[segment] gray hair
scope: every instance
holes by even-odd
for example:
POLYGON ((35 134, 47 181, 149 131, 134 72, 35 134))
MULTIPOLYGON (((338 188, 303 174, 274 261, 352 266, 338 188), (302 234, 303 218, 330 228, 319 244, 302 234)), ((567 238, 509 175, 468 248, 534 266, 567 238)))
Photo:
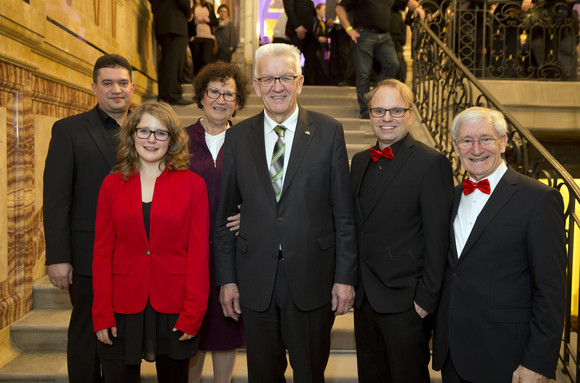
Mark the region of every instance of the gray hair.
POLYGON ((458 139, 457 135, 460 128, 466 124, 475 123, 485 120, 491 123, 497 133, 498 137, 502 137, 507 134, 507 123, 502 113, 498 111, 482 107, 471 107, 456 115, 451 126, 451 134, 454 140, 458 139))
POLYGON ((294 64, 295 68, 295 75, 301 75, 300 56, 300 52, 298 48, 292 45, 281 43, 274 43, 272 44, 267 44, 260 47, 256 50, 255 55, 254 77, 258 78, 257 68, 260 61, 264 58, 268 57, 285 56, 291 58, 294 64))

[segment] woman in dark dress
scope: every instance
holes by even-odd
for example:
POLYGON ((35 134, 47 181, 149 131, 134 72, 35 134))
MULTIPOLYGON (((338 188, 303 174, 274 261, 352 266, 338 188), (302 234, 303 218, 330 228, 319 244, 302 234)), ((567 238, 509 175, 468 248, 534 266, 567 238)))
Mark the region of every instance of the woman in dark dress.
MULTIPOLYGON (((194 124, 185 129, 190 138, 189 149, 191 153, 190 169, 200 175, 206 182, 209 197, 211 226, 210 239, 210 291, 208 309, 200 331, 200 352, 190 361, 189 383, 196 383, 200 381, 206 352, 211 350, 215 383, 230 383, 235 361, 236 349, 244 345, 245 341, 242 324, 224 316, 219 301, 219 288, 215 284, 215 268, 213 244, 213 232, 216 214, 219 203, 222 163, 222 147, 225 137, 225 130, 231 126, 230 120, 245 104, 250 91, 249 81, 235 65, 218 62, 206 66, 195 76, 194 87, 194 99, 204 115, 194 124)), ((232 222, 227 226, 236 231, 239 218, 230 217, 232 222)))
POLYGON ((98 353, 101 360, 104 380, 108 383, 139 383, 141 359, 156 362, 158 381, 162 383, 187 383, 189 359, 195 354, 199 341, 198 333, 206 310, 209 291, 209 210, 207 192, 203 179, 187 169, 189 164, 188 139, 173 109, 166 103, 149 102, 140 106, 130 115, 121 128, 119 149, 117 154, 118 164, 104 180, 100 190, 97 209, 93 263, 93 281, 94 297, 92 314, 94 327, 98 340, 98 353))

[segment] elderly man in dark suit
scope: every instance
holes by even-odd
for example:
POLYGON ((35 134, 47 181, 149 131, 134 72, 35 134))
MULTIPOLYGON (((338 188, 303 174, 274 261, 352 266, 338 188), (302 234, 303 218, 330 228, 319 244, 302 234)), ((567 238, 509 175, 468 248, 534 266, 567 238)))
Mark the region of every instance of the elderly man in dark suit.
POLYGON ((161 46, 161 58, 158 65, 158 92, 159 100, 174 105, 188 105, 193 103, 193 100, 187 100, 182 97, 182 90, 179 78, 183 71, 186 60, 186 51, 189 38, 188 33, 188 21, 192 20, 193 16, 191 9, 190 0, 150 0, 152 7, 152 11, 154 18, 155 35, 158 42, 161 46))
POLYGON ((46 260, 49 278, 53 286, 68 290, 73 307, 68 332, 67 356, 69 379, 71 383, 101 382, 100 364, 96 350, 96 337, 93 331, 91 312, 93 296, 92 289, 92 259, 97 200, 101 183, 116 163, 117 133, 127 115, 134 89, 131 65, 124 57, 108 54, 99 58, 94 66, 92 89, 97 99, 97 105, 89 111, 57 121, 54 125, 45 165, 44 180, 43 209, 46 244, 46 260))
POLYGON ((300 68, 300 53, 296 47, 285 44, 268 44, 256 51, 254 89, 263 100, 265 111, 227 130, 224 145, 221 198, 217 218, 215 241, 217 284, 221 286, 220 300, 225 315, 236 319, 243 313, 247 344, 248 376, 250 382, 283 382, 288 349, 295 382, 323 382, 330 346, 330 333, 335 315, 344 314, 352 307, 356 277, 356 251, 351 189, 349 183, 348 161, 342 125, 333 118, 298 107, 297 98, 303 84, 300 68), (236 237, 227 227, 227 217, 241 203, 240 234, 236 237))
POLYGON ((563 202, 559 192, 506 166, 502 158, 507 145, 506 122, 501 112, 475 107, 466 110, 456 116, 451 126, 454 148, 470 177, 456 190, 452 212, 450 246, 441 301, 436 320, 433 368, 442 370, 443 383, 472 382, 545 382, 554 377, 563 326, 566 259, 563 202))
POLYGON ((398 80, 383 80, 368 96, 371 127, 378 143, 369 150, 358 153, 353 157, 351 169, 355 202, 359 271, 355 308, 355 333, 359 379, 361 383, 391 382, 396 383, 429 382, 428 362, 429 356, 430 319, 427 315, 434 313, 438 303, 448 248, 448 226, 453 187, 451 166, 446 157, 413 138, 408 132, 412 121, 412 94, 409 88, 398 80))

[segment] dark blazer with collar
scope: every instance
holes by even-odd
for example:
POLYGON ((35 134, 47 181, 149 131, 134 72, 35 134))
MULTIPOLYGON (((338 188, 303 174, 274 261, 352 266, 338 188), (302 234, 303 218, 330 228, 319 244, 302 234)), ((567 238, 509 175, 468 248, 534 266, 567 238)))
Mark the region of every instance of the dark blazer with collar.
POLYGON ((562 197, 558 191, 508 168, 479 215, 459 259, 456 249, 453 226, 462 191, 459 186, 455 193, 451 223, 450 247, 441 302, 436 319, 433 367, 437 370, 441 369, 449 351, 455 367, 462 378, 474 382, 510 382, 513 371, 520 365, 550 378, 554 378, 563 325, 564 309, 566 256, 563 205, 562 197))
POLYGON ((313 27, 316 21, 316 12, 314 4, 312 0, 283 0, 284 8, 288 18, 286 26, 286 36, 295 36, 296 32, 295 29, 302 25, 306 29, 309 34, 313 34, 313 27))
POLYGON ((45 165, 44 176, 43 209, 46 246, 46 264, 72 263, 74 273, 87 276, 92 276, 92 259, 96 211, 99 189, 104 178, 109 174, 111 169, 116 163, 116 150, 111 143, 95 107, 89 111, 60 120, 54 124, 45 165))
POLYGON ((283 251, 286 273, 293 299, 300 310, 312 310, 330 302, 333 283, 356 285, 356 250, 352 204, 352 194, 349 183, 348 161, 342 125, 331 117, 300 108, 288 166, 286 172, 280 202, 276 203, 267 165, 264 137, 264 112, 248 119, 227 130, 224 146, 220 205, 218 211, 215 241, 217 284, 238 283, 241 304, 255 311, 263 311, 268 307, 274 286, 280 244, 283 251), (241 220, 239 236, 233 235, 225 225, 226 219, 241 202, 241 220))
POLYGON ((207 307, 209 288, 209 209, 206 185, 202 178, 188 170, 175 171, 165 170, 156 180, 150 216, 149 238, 145 230, 142 206, 140 174, 136 174, 127 180, 122 179, 118 173, 106 177, 101 188, 98 203, 93 263, 93 322, 95 331, 116 326, 114 313, 131 314, 142 312, 148 302, 159 313, 180 314, 175 326, 179 330, 192 335, 197 335, 207 307))
POLYGON ((358 197, 363 177, 371 159, 369 150, 362 151, 353 157, 351 169, 355 203, 359 268, 359 282, 356 294, 356 304, 359 308, 365 295, 374 310, 381 313, 396 313, 414 309, 413 301, 432 314, 438 303, 448 249, 448 227, 453 189, 451 165, 445 156, 417 141, 408 134, 402 141, 396 154, 383 177, 378 180, 370 210, 365 216, 361 210, 358 197))
POLYGON ((188 20, 192 13, 189 0, 150 0, 154 18, 155 36, 157 37, 169 34, 173 34, 183 36, 188 36, 188 20))

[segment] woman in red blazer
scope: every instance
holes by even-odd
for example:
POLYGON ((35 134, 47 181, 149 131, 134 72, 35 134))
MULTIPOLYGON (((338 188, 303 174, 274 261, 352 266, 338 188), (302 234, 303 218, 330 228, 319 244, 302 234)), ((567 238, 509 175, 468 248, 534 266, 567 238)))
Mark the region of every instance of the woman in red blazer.
POLYGON ((120 143, 117 155, 118 163, 101 187, 97 209, 96 232, 93 259, 93 286, 94 290, 93 319, 105 382, 139 382, 141 358, 156 362, 159 382, 187 382, 188 361, 197 351, 199 329, 207 307, 209 287, 208 257, 209 251, 209 212, 206 186, 202 178, 187 169, 189 163, 188 140, 173 109, 165 103, 150 102, 142 105, 130 116, 120 130, 120 143))

